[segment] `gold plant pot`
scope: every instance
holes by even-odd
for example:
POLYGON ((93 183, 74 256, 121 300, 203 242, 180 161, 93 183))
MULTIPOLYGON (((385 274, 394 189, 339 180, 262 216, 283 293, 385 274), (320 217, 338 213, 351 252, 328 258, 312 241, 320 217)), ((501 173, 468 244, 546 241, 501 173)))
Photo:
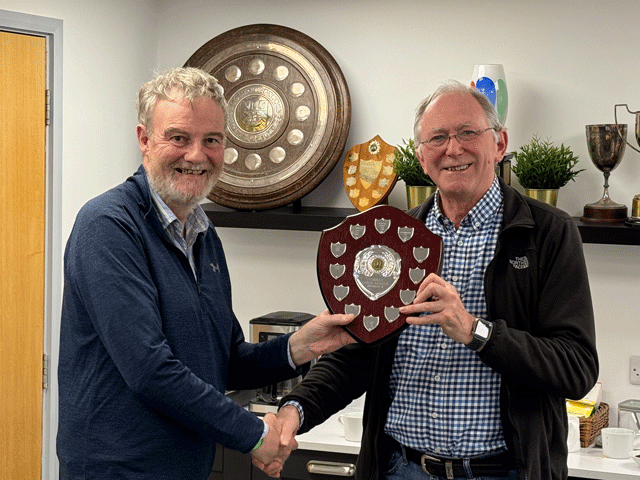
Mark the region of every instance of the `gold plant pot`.
POLYGON ((437 187, 433 186, 412 186, 406 185, 407 199, 407 204, 409 209, 413 208, 421 204, 431 195, 435 192, 437 187))
POLYGON ((560 189, 534 189, 524 188, 524 192, 526 196, 536 199, 553 206, 557 206, 558 190, 560 189))

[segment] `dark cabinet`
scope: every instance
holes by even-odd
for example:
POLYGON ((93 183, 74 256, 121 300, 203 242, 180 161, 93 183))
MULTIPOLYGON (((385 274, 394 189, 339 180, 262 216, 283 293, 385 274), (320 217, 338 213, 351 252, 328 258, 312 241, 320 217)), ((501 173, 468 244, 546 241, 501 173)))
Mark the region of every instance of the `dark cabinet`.
MULTIPOLYGON (((353 478, 355 471, 356 455, 328 452, 304 450, 295 450, 286 462, 281 474, 281 480, 343 480, 346 478, 353 478)), ((271 478, 258 469, 252 466, 252 480, 266 480, 271 478)))
MULTIPOLYGON (((281 480, 343 480, 347 478, 352 478, 355 473, 355 466, 357 455, 339 453, 303 450, 295 450, 287 461, 281 474, 281 480)), ((251 455, 241 453, 218 446, 213 468, 207 480, 267 480, 271 478, 251 464, 251 455)))
POLYGON ((237 451, 228 449, 218 445, 212 471, 207 480, 251 480, 252 470, 251 457, 247 454, 243 454, 237 451))

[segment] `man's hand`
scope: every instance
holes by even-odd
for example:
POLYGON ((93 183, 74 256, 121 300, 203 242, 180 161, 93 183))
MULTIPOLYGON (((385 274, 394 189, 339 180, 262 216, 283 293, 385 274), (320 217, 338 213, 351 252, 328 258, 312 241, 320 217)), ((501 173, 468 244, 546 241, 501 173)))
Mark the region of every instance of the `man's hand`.
POLYGON ((468 344, 473 340, 471 333, 474 318, 465 308, 455 287, 434 273, 431 273, 421 284, 415 299, 411 304, 400 308, 400 312, 404 314, 419 314, 425 312, 431 315, 407 318, 407 323, 414 325, 439 324, 447 336, 461 343, 468 344))
POLYGON ((355 317, 351 314, 338 314, 332 315, 327 309, 323 313, 308 322, 299 330, 294 333, 289 339, 292 357, 296 366, 302 365, 312 360, 322 354, 334 351, 348 344, 357 342, 341 327, 350 323, 355 317))
POLYGON ((298 445, 295 436, 300 426, 300 416, 297 408, 292 405, 284 405, 278 412, 276 416, 280 423, 282 428, 281 435, 281 444, 284 446, 293 450, 297 449, 298 445))
POLYGON ((269 425, 269 430, 263 441, 259 449, 251 451, 252 463, 259 468, 272 477, 279 477, 285 462, 293 450, 297 448, 297 442, 291 436, 289 427, 283 437, 282 422, 272 413, 267 413, 264 417, 263 421, 269 425), (283 438, 287 439, 285 443, 281 442, 283 438))
POLYGON ((298 449, 298 444, 295 437, 300 425, 300 420, 298 410, 293 405, 288 405, 281 408, 276 416, 276 420, 281 428, 280 439, 280 447, 283 452, 288 452, 284 459, 278 458, 268 464, 258 461, 254 458, 252 463, 270 476, 275 477, 279 477, 285 461, 293 450, 298 449))

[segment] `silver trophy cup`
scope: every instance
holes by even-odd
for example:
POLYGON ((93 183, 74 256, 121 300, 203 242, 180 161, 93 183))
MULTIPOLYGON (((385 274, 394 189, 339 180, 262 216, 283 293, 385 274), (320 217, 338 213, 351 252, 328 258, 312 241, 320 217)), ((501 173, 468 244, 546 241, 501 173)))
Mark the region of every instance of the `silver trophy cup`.
POLYGON ((582 220, 588 222, 611 223, 624 222, 627 218, 627 207, 612 200, 609 194, 609 177, 611 173, 619 164, 624 154, 626 145, 627 124, 601 124, 599 125, 586 125, 586 134, 589 154, 593 164, 604 174, 604 191, 602 197, 597 202, 585 205, 582 220))
MULTIPOLYGON (((632 209, 631 216, 626 221, 627 224, 633 226, 640 226, 640 193, 634 196, 632 203, 632 209)), ((636 116, 635 131, 636 141, 640 147, 640 111, 632 112, 626 104, 617 104, 614 108, 614 117, 617 125, 618 124, 617 117, 617 107, 625 106, 629 113, 636 116)), ((625 142, 635 151, 640 153, 640 150, 627 141, 625 142)))

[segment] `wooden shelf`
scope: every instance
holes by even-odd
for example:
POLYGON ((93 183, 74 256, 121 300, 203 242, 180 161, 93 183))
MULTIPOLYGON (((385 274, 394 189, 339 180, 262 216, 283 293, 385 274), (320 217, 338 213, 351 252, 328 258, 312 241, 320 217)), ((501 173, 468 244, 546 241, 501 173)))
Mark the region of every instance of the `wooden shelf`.
POLYGON ((605 224, 601 223, 584 222, 578 217, 573 217, 578 225, 582 238, 583 243, 609 244, 622 245, 640 245, 640 227, 629 226, 624 223, 605 224))
POLYGON ((321 231, 336 226, 349 215, 359 213, 355 208, 335 208, 302 206, 294 204, 269 210, 257 211, 243 211, 227 208, 213 203, 202 205, 203 209, 216 227, 244 228, 307 231, 321 231))
MULTIPOLYGON (((321 231, 338 225, 345 217, 359 212, 354 208, 312 207, 297 204, 289 205, 275 209, 260 211, 241 211, 224 207, 213 203, 203 204, 203 209, 216 227, 311 231, 321 231)), ((582 236, 583 243, 629 245, 640 245, 640 228, 629 226, 623 223, 615 224, 605 224, 585 222, 581 221, 579 217, 574 217, 582 236)))

